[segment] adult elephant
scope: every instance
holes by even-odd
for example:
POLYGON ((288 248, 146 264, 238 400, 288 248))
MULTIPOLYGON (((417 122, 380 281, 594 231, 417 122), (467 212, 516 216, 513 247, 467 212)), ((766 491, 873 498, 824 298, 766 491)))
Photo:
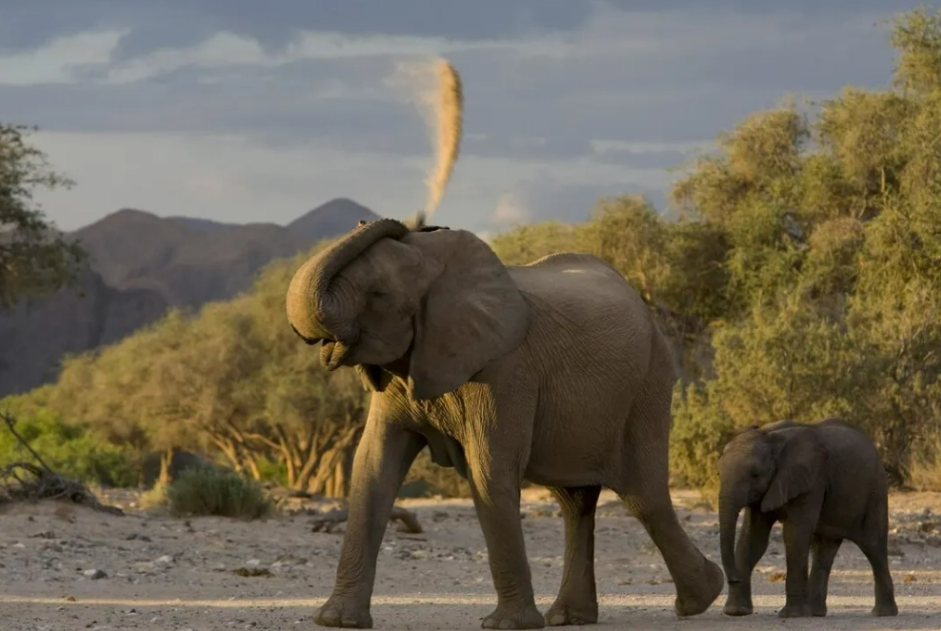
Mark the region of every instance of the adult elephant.
POLYGON ((614 490, 645 527, 662 554, 676 587, 675 611, 682 616, 704 612, 722 591, 723 573, 696 548, 678 522, 668 491, 668 441, 674 370, 669 346, 636 291, 613 269, 595 256, 558 253, 521 267, 505 267, 487 244, 466 230, 415 229, 393 219, 380 219, 360 226, 301 266, 293 278, 287 294, 287 315, 295 331, 309 344, 322 343, 321 361, 328 370, 353 365, 372 394, 366 426, 354 459, 347 526, 333 593, 315 617, 318 625, 368 628, 377 555, 396 492, 416 455, 427 445, 436 464, 453 467, 469 481, 486 544, 498 600, 496 610, 484 619, 483 628, 526 628, 596 622, 597 608, 593 563, 594 511, 602 486, 614 490), (536 608, 519 513, 521 484, 524 479, 551 488, 564 515, 566 547, 562 586, 545 619, 536 608))

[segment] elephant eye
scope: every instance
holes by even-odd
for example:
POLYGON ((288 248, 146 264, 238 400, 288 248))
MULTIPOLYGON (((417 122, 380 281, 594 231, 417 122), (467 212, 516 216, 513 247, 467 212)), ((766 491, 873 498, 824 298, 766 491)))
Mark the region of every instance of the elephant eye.
POLYGON ((310 338, 306 337, 299 332, 292 323, 292 329, 297 336, 303 340, 305 344, 312 346, 317 344, 321 342, 321 339, 314 338, 310 338))

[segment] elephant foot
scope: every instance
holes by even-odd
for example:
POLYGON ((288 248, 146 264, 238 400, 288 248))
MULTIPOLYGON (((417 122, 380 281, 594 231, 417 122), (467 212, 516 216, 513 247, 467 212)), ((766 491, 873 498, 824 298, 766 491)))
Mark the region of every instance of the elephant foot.
POLYGON ((363 604, 347 599, 331 596, 319 609, 314 619, 316 625, 324 627, 371 629, 373 624, 368 604, 363 604))
POLYGON ((546 620, 533 603, 521 609, 502 606, 498 606, 494 612, 484 618, 481 626, 485 629, 540 629, 545 627, 546 620))
POLYGON ((723 609, 723 613, 728 616, 736 616, 734 617, 751 615, 753 612, 753 607, 750 605, 737 605, 726 603, 723 609))
POLYGON ((703 568, 699 575, 685 579, 681 582, 674 580, 677 586, 677 597, 675 601, 675 611, 679 617, 686 617, 700 614, 707 610, 722 592, 725 581, 724 574, 718 565, 702 556, 703 568))
POLYGON ((596 601, 587 602, 580 604, 573 602, 565 602, 560 598, 555 601, 545 615, 546 626, 582 625, 598 623, 598 606, 596 601))
POLYGON ((871 616, 884 617, 898 616, 898 609, 895 602, 889 602, 891 603, 878 604, 871 610, 871 616))
POLYGON ((815 603, 810 606, 810 610, 811 616, 816 617, 825 617, 827 614, 827 607, 825 603, 815 603))
POLYGON ((810 617, 811 613, 810 607, 805 604, 798 605, 792 604, 786 604, 778 613, 778 618, 787 618, 810 617))
POLYGON ((753 614, 753 605, 750 593, 750 583, 740 583, 729 586, 729 592, 723 610, 724 614, 730 616, 746 616, 753 614))

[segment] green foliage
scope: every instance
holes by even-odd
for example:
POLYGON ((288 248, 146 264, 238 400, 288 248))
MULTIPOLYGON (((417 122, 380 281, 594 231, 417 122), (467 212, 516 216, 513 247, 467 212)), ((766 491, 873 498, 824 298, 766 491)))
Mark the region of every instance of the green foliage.
POLYGON ((709 404, 711 399, 705 390, 709 387, 699 384, 690 384, 686 390, 678 383, 675 389, 673 411, 673 425, 670 437, 670 455, 671 485, 702 489, 707 495, 714 494, 718 483, 717 460, 723 446, 731 437, 734 432, 734 424, 730 416, 711 410, 709 404))
MULTIPOLYGON (((87 426, 66 424, 59 415, 46 410, 41 410, 27 416, 17 416, 15 429, 42 457, 45 462, 58 473, 80 481, 116 487, 127 487, 136 484, 137 478, 133 463, 121 449, 97 436, 87 426)), ((31 455, 6 428, 0 430, 0 468, 18 460, 33 462, 31 455)))
POLYGON ((579 231, 577 226, 557 221, 548 221, 535 224, 520 225, 509 231, 494 237, 489 245, 506 265, 526 265, 550 254, 563 251, 580 251, 579 231))
POLYGON ((29 127, 0 124, 0 311, 12 308, 23 296, 42 295, 65 286, 74 287, 87 257, 78 244, 65 240, 33 200, 35 190, 69 187, 73 184, 69 179, 50 170, 44 153, 28 143, 29 127))
POLYGON ((170 514, 176 516, 223 516, 250 520, 266 516, 271 510, 273 505, 257 481, 246 478, 232 471, 213 467, 200 467, 185 471, 166 488, 165 495, 170 514))

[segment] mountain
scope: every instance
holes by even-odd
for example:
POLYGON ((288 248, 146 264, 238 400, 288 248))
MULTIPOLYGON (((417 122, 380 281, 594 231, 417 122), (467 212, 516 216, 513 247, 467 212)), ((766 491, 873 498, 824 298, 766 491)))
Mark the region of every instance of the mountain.
POLYGON ((78 281, 84 296, 80 298, 75 290, 63 290, 43 299, 29 298, 21 301, 12 312, 0 318, 0 396, 28 390, 56 379, 62 357, 66 354, 78 353, 119 340, 141 326, 159 319, 167 310, 168 304, 157 292, 141 289, 122 290, 109 287, 98 273, 87 270, 78 281))
POLYGON ((238 225, 239 224, 223 223, 206 219, 182 216, 172 216, 166 218, 168 221, 184 225, 198 230, 207 231, 214 231, 238 225))
POLYGON ((195 309, 208 302, 228 299, 249 288, 259 270, 274 259, 290 257, 323 239, 337 236, 355 227, 359 220, 374 220, 380 216, 350 199, 334 199, 304 214, 286 226, 269 223, 235 224, 182 216, 162 217, 136 209, 124 208, 69 234, 79 239, 90 256, 90 268, 79 280, 84 299, 72 290, 64 290, 47 297, 25 299, 10 313, 0 315, 0 396, 25 391, 56 379, 63 355, 78 353, 117 341, 137 329, 159 319, 171 305, 195 309))
POLYGON ((291 232, 313 239, 324 233, 339 234, 350 229, 351 221, 354 227, 359 220, 371 221, 379 217, 369 209, 349 199, 343 198, 338 198, 327 202, 291 222, 287 227, 291 232))

